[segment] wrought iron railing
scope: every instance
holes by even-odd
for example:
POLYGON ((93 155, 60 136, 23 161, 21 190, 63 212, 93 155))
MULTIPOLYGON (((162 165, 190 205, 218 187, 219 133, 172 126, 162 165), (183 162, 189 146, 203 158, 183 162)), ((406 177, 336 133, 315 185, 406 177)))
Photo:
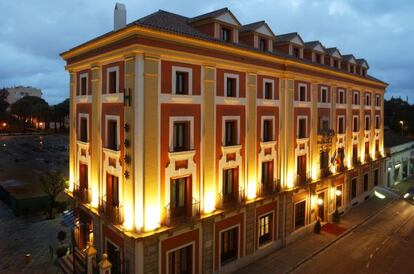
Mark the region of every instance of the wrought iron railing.
POLYGON ((295 180, 295 186, 302 186, 307 184, 311 182, 312 181, 311 176, 309 172, 305 173, 307 174, 297 174, 295 180))
POLYGON ((229 207, 236 207, 242 205, 246 200, 245 190, 241 188, 237 191, 233 191, 232 193, 225 194, 221 192, 218 195, 218 204, 219 208, 223 209, 229 207))
POLYGON ((332 129, 322 129, 318 131, 318 143, 321 144, 328 144, 332 142, 332 139, 335 134, 335 131, 332 129))
POLYGON ((164 220, 163 224, 167 226, 176 225, 174 224, 192 222, 198 218, 199 218, 200 214, 200 202, 194 198, 192 198, 191 209, 186 206, 185 207, 178 209, 180 208, 172 207, 170 203, 165 207, 164 208, 164 220))
POLYGON ((91 201, 92 192, 90 188, 83 186, 81 186, 79 182, 76 182, 74 185, 74 189, 73 193, 74 197, 78 199, 80 202, 85 203, 90 203, 91 201))
POLYGON ((124 219, 123 212, 123 207, 121 204, 107 201, 106 196, 102 196, 99 200, 99 209, 100 213, 104 215, 106 219, 107 219, 113 223, 118 225, 123 224, 124 219))
POLYGON ((265 184, 267 183, 260 182, 259 185, 258 192, 258 196, 261 197, 269 196, 276 193, 280 192, 280 180, 275 180, 270 183, 265 184))

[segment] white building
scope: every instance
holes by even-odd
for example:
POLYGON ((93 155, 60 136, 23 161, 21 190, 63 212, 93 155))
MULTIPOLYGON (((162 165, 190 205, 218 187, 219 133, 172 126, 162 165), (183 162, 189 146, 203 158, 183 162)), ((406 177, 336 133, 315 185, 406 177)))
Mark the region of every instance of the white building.
POLYGON ((385 152, 388 157, 385 163, 384 173, 385 182, 386 186, 390 187, 397 184, 401 181, 413 175, 414 175, 414 139, 403 136, 399 133, 388 130, 384 130, 384 142, 385 152))
MULTIPOLYGON (((16 86, 18 87, 9 88, 5 88, 8 93, 6 100, 10 105, 14 103, 22 98, 26 96, 33 96, 41 98, 42 94, 41 90, 36 88, 30 87, 16 86)), ((0 90, 1 93, 3 91, 1 90, 0 90)))

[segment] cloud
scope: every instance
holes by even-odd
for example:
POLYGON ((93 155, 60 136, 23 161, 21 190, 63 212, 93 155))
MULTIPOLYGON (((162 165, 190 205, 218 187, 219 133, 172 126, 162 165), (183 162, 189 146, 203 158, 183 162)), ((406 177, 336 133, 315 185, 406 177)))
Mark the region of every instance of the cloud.
MULTIPOLYGON (((411 78, 414 73, 414 55, 412 51, 414 44, 412 17, 414 13, 414 3, 410 0, 294 0, 254 0, 222 1, 218 0, 204 1, 200 0, 186 1, 163 1, 123 0, 127 8, 129 22, 160 9, 166 10, 187 16, 193 16, 224 7, 229 7, 242 24, 262 20, 266 20, 276 35, 293 31, 299 32, 305 41, 319 40, 328 47, 337 46, 343 54, 352 53, 357 57, 362 57, 368 60, 371 74, 390 83, 388 94, 409 94, 414 88, 411 78)), ((59 102, 68 96, 69 83, 68 74, 64 70, 64 62, 59 58, 60 53, 111 30, 113 22, 113 9, 115 2, 111 0, 41 0, 37 1, 27 0, 1 0, 0 8, 3 12, 0 18, 0 87, 14 85, 32 85, 42 89, 46 100, 53 103, 59 102)))

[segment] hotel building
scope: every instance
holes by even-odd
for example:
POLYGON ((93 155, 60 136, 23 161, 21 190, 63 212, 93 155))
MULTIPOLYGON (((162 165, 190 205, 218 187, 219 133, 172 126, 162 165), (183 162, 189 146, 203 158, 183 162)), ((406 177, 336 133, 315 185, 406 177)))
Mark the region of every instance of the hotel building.
POLYGON ((230 272, 286 245, 311 231, 318 217, 323 222, 331 221, 335 209, 342 213, 368 198, 373 188, 383 179, 383 140, 384 92, 387 84, 369 75, 367 61, 343 54, 336 48, 326 48, 319 41, 304 42, 298 33, 275 34, 264 21, 242 25, 229 9, 225 8, 195 17, 186 17, 161 10, 126 25, 124 6, 117 4, 115 9, 114 30, 61 54, 70 75, 70 186, 67 192, 74 197, 79 221, 75 231, 77 249, 82 250, 89 244, 97 249, 97 262, 105 252, 112 265, 111 273, 201 273, 230 272))

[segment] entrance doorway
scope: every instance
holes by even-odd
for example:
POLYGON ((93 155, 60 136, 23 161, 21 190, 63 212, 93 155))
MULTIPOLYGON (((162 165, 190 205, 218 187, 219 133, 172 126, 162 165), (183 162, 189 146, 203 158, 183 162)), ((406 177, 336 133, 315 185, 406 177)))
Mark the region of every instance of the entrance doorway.
POLYGON ((317 203, 317 208, 318 216, 322 222, 323 221, 324 221, 325 212, 324 207, 325 199, 325 192, 322 192, 318 194, 317 203))

